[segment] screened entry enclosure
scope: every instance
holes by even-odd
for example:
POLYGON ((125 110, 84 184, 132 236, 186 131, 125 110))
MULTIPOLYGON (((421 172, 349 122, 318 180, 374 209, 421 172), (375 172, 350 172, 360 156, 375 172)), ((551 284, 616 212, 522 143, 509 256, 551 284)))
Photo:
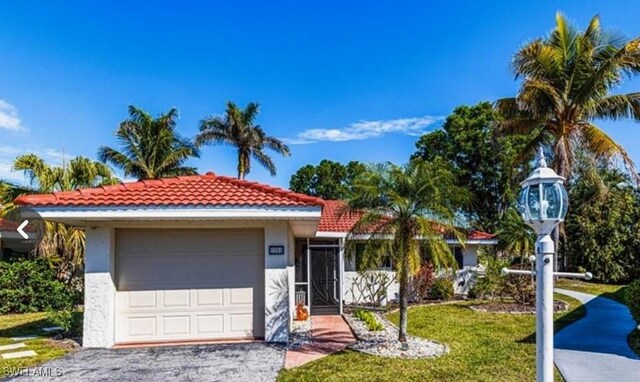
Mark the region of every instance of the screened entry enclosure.
POLYGON ((314 315, 332 314, 340 314, 341 310, 341 247, 338 239, 319 239, 310 238, 296 240, 295 273, 295 296, 296 304, 302 303, 309 307, 310 313, 314 315))

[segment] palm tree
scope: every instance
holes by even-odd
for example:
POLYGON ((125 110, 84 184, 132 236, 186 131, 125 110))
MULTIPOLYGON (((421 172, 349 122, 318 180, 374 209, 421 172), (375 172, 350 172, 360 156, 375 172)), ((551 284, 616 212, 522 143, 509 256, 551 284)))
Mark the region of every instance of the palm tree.
POLYGON ((134 106, 129 106, 129 118, 121 123, 116 131, 117 140, 121 147, 121 151, 105 146, 99 147, 98 156, 101 161, 123 170, 125 176, 137 177, 139 180, 197 174, 196 168, 182 165, 191 157, 199 158, 199 150, 191 140, 180 136, 176 131, 176 119, 178 115, 177 109, 173 108, 155 119, 144 111, 134 106))
POLYGON ((522 84, 516 97, 499 100, 494 104, 505 120, 499 124, 502 132, 518 134, 535 132, 520 159, 528 158, 539 146, 548 146, 553 152, 552 166, 557 173, 567 178, 571 177, 576 147, 581 145, 596 158, 610 160, 615 157, 620 157, 634 177, 639 180, 632 160, 625 150, 594 123, 599 120, 633 119, 640 122, 640 92, 612 95, 611 90, 622 82, 624 76, 631 77, 640 73, 640 37, 628 41, 619 34, 603 31, 598 16, 593 17, 585 31, 580 31, 570 24, 562 14, 557 13, 555 27, 548 37, 536 40, 524 46, 514 57, 513 66, 516 78, 522 78, 522 84))
MULTIPOLYGON (((82 188, 116 184, 119 180, 106 165, 81 156, 71 159, 68 164, 60 167, 47 164, 43 159, 33 154, 26 154, 16 158, 13 164, 13 171, 21 171, 29 178, 30 187, 22 187, 6 184, 0 200, 4 207, 0 212, 0 216, 10 213, 14 207, 11 202, 19 195, 29 193, 46 193, 60 191, 67 191, 82 188)), ((44 257, 57 267, 58 276, 69 281, 82 266, 84 260, 85 246, 85 234, 82 228, 46 221, 44 236, 35 252, 35 255, 44 257)))
POLYGON ((276 168, 272 158, 264 152, 265 147, 285 156, 290 156, 290 150, 281 140, 267 135, 260 125, 255 125, 255 120, 259 112, 259 104, 251 102, 243 110, 229 100, 224 116, 209 117, 200 121, 200 132, 196 138, 196 146, 211 143, 231 145, 237 149, 238 164, 237 168, 238 178, 243 179, 250 172, 252 158, 268 170, 272 176, 276 176, 276 168))
POLYGON ((509 209, 503 217, 496 232, 496 234, 499 240, 498 249, 506 252, 510 255, 515 255, 519 257, 522 262, 533 253, 535 238, 533 230, 525 223, 517 212, 513 209, 509 209))
POLYGON ((460 240, 461 234, 454 224, 458 206, 469 201, 469 195, 467 191, 457 186, 454 175, 439 163, 416 160, 407 165, 400 167, 388 163, 371 167, 355 181, 353 197, 347 202, 350 210, 361 210, 361 216, 348 235, 351 243, 364 233, 371 235, 363 246, 363 263, 370 264, 377 260, 390 256, 396 269, 399 286, 400 317, 399 340, 406 349, 408 290, 409 277, 419 270, 422 261, 421 250, 426 250, 430 257, 430 261, 440 268, 456 268, 455 258, 445 240, 444 234, 453 234, 460 240))

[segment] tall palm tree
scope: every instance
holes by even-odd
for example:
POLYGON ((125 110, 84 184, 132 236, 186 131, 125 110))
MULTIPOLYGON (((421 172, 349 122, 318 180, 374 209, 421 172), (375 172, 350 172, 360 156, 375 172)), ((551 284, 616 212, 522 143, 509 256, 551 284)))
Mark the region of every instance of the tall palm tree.
POLYGON ((98 156, 101 161, 112 165, 123 170, 125 176, 137 177, 139 180, 197 174, 196 168, 183 165, 191 157, 199 157, 199 150, 191 140, 180 136, 176 130, 177 109, 173 108, 155 119, 146 112, 134 106, 129 106, 129 118, 121 123, 115 133, 121 149, 120 151, 106 146, 99 147, 98 156))
POLYGON ((416 160, 402 167, 389 164, 383 164, 372 167, 355 181, 353 197, 348 202, 349 209, 361 211, 361 216, 349 234, 350 242, 354 244, 354 239, 363 234, 371 235, 363 246, 362 254, 364 263, 372 264, 371 259, 380 259, 390 256, 396 269, 399 286, 400 319, 399 340, 406 347, 408 288, 409 277, 419 270, 422 259, 421 250, 426 250, 434 264, 441 268, 455 268, 456 261, 443 236, 448 233, 453 234, 460 239, 462 234, 455 227, 456 212, 461 204, 468 202, 470 198, 467 191, 457 186, 454 175, 439 163, 416 160))
POLYGON ((615 157, 621 158, 634 177, 639 180, 632 160, 622 146, 616 142, 596 125, 596 121, 628 119, 640 121, 640 92, 611 95, 611 90, 622 82, 624 76, 631 77, 640 74, 640 37, 628 40, 619 34, 601 30, 599 16, 593 17, 585 31, 580 31, 569 23, 562 14, 557 13, 555 29, 547 37, 538 39, 524 46, 513 58, 513 69, 517 78, 522 78, 522 84, 516 97, 498 100, 494 105, 505 119, 500 124, 502 132, 518 134, 536 132, 522 154, 521 159, 528 157, 540 146, 548 146, 553 152, 552 166, 557 173, 567 178, 571 176, 576 148, 579 144, 595 157, 609 160, 615 157))
MULTIPOLYGON (((35 154, 26 154, 16 158, 13 164, 13 171, 21 171, 29 178, 30 187, 20 187, 5 184, 4 192, 0 195, 0 202, 4 207, 0 212, 0 216, 10 213, 13 207, 11 201, 21 194, 32 193, 43 193, 73 190, 79 188, 116 184, 119 180, 106 165, 81 156, 71 159, 67 165, 59 166, 51 166, 35 154)), ((44 257, 57 267, 58 276, 69 281, 82 266, 84 260, 85 246, 85 234, 82 228, 46 221, 44 236, 35 252, 35 255, 44 257)))
POLYGON ((231 145, 237 149, 237 168, 238 178, 243 179, 250 172, 252 158, 268 170, 273 177, 276 173, 276 168, 272 158, 264 152, 265 147, 285 156, 290 156, 290 150, 281 140, 267 135, 260 125, 255 125, 255 121, 259 111, 259 103, 250 102, 244 109, 238 107, 235 103, 228 101, 224 116, 215 116, 204 119, 200 122, 200 132, 196 138, 196 146, 211 143, 231 145))

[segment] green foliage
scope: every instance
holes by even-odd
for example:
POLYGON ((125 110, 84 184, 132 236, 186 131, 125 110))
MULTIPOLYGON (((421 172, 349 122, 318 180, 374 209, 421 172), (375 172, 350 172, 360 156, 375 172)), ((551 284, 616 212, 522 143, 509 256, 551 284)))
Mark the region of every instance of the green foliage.
MULTIPOLYGON (((514 275, 509 275, 502 278, 503 283, 502 286, 502 294, 512 297, 515 303, 519 305, 534 306, 536 299, 535 280, 532 276, 514 275)), ((523 264, 512 265, 508 268, 513 269, 531 270, 531 265, 523 264)))
POLYGON ((384 326, 375 318, 374 314, 369 311, 359 309, 354 312, 354 316, 366 324, 369 331, 380 331, 384 329, 384 326))
POLYGON ((515 193, 519 188, 515 181, 522 178, 521 174, 526 173, 525 165, 519 165, 514 168, 514 162, 518 152, 522 150, 527 137, 515 136, 501 136, 496 134, 495 127, 497 116, 490 103, 483 102, 473 106, 459 106, 448 116, 441 129, 423 135, 416 144, 417 150, 411 158, 421 158, 427 161, 439 161, 453 172, 457 185, 470 191, 472 198, 471 203, 462 210, 470 222, 485 230, 494 231, 501 216, 515 202, 515 193))
POLYGON ((593 273, 595 280, 610 283, 627 282, 640 277, 640 206, 639 194, 629 186, 630 179, 619 171, 602 166, 594 166, 587 164, 579 164, 577 172, 578 176, 571 185, 569 195, 571 204, 566 219, 565 226, 567 239, 561 247, 568 260, 568 264, 571 269, 583 268, 593 273))
POLYGON ((47 261, 43 259, 35 260, 21 260, 14 262, 0 262, 0 314, 33 312, 51 310, 58 310, 71 309, 80 298, 80 293, 57 279, 55 271, 50 268, 47 261))
POLYGON ((251 102, 243 109, 238 107, 235 103, 228 101, 224 116, 207 117, 200 122, 200 132, 195 139, 198 146, 212 143, 229 145, 237 149, 237 164, 238 178, 243 179, 251 170, 251 160, 253 159, 269 171, 273 177, 276 173, 276 168, 272 158, 265 153, 266 148, 285 156, 290 156, 290 150, 281 140, 267 135, 260 125, 256 125, 255 121, 259 112, 259 107, 257 103, 251 102))
MULTIPOLYGON (((120 181, 106 165, 80 156, 71 159, 66 167, 51 166, 43 159, 33 154, 26 154, 17 157, 13 164, 13 170, 22 171, 30 180, 30 188, 20 187, 5 183, 0 185, 0 204, 4 204, 6 208, 0 211, 0 216, 11 213, 13 206, 10 202, 13 198, 23 194, 56 192, 57 191, 68 191, 80 188, 93 187, 114 184, 120 181)), ((44 257, 57 268, 59 278, 67 280, 71 279, 83 266, 85 246, 85 237, 83 228, 68 226, 58 223, 46 222, 44 235, 38 247, 34 252, 37 256, 44 257)))
POLYGON ((481 262, 484 266, 484 274, 479 276, 477 281, 470 292, 470 298, 489 299, 493 299, 497 297, 501 297, 504 290, 504 277, 501 272, 502 268, 509 266, 509 261, 490 254, 481 256, 481 262))
POLYGON ((435 269, 434 265, 430 262, 426 262, 421 265, 419 270, 411 279, 411 287, 410 285, 411 294, 410 301, 420 302, 428 298, 429 298, 433 284, 436 280, 435 269))
POLYGON ((640 119, 640 92, 611 95, 611 90, 619 86, 625 76, 631 77, 640 74, 640 38, 627 40, 620 34, 602 30, 599 17, 595 15, 584 30, 579 30, 568 22, 564 15, 557 13, 555 27, 549 35, 526 44, 516 54, 513 60, 514 75, 523 82, 516 97, 497 100, 496 107, 504 119, 500 124, 501 131, 511 134, 533 134, 519 159, 525 159, 542 146, 550 147, 553 155, 552 166, 557 173, 567 178, 571 177, 575 154, 576 142, 580 142, 591 155, 598 159, 607 160, 618 157, 624 161, 634 179, 639 179, 630 157, 626 151, 593 122, 599 120, 640 119))
POLYGON ((504 215, 499 224, 496 234, 498 238, 498 249, 504 254, 508 254, 510 258, 517 258, 524 259, 534 254, 535 234, 531 228, 524 221, 514 208, 510 208, 504 215))
POLYGON ((640 325, 640 278, 631 283, 626 290, 625 295, 625 301, 630 310, 632 315, 640 325))
POLYGON ((176 130, 177 109, 173 108, 158 117, 154 118, 143 110, 131 105, 129 109, 129 118, 121 123, 115 133, 120 150, 105 146, 99 148, 98 155, 101 161, 112 165, 123 170, 125 176, 131 176, 140 179, 155 179, 167 177, 196 174, 196 168, 184 166, 185 161, 193 157, 199 157, 199 151, 192 141, 179 135, 176 130))
POLYGON ((81 337, 83 329, 83 311, 76 309, 65 309, 57 311, 49 311, 48 318, 53 325, 63 328, 62 333, 65 337, 73 338, 74 337, 81 337))
POLYGON ((449 277, 439 277, 434 280, 431 286, 430 291, 429 298, 433 300, 437 300, 446 301, 452 300, 454 296, 454 291, 453 280, 449 277))
POLYGON ((304 166, 292 175, 289 188, 293 191, 309 195, 321 197, 326 200, 348 200, 353 194, 353 186, 357 177, 366 171, 366 166, 361 163, 353 160, 346 165, 329 160, 322 160, 317 166, 309 165, 304 166))

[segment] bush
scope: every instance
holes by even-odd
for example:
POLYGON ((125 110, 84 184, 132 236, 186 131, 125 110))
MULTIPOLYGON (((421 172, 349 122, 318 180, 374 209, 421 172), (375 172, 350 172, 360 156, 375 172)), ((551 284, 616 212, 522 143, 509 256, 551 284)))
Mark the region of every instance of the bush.
POLYGON ((625 301, 628 306, 633 317, 635 318, 636 322, 640 323, 640 278, 631 283, 625 292, 625 301))
POLYGON ((441 300, 445 301, 453 299, 454 295, 454 290, 453 281, 448 277, 442 277, 434 280, 431 286, 429 297, 433 300, 441 300))
MULTIPOLYGON (((509 275, 503 278, 502 295, 506 295, 511 296, 517 305, 534 306, 536 301, 535 279, 533 277, 520 275, 509 275)), ((523 265, 512 265, 511 269, 531 270, 531 266, 523 265)))
POLYGON ((432 263, 428 262, 422 265, 416 275, 412 277, 410 284, 410 296, 408 300, 416 302, 421 302, 429 297, 432 286, 435 279, 434 267, 432 263))
POLYGON ((50 268, 48 263, 44 258, 35 260, 21 260, 13 262, 0 262, 0 314, 33 312, 42 311, 71 309, 79 298, 79 292, 71 288, 56 278, 55 271, 50 268))
POLYGON ((352 298, 354 304, 372 306, 378 307, 386 304, 387 300, 388 288, 395 280, 388 272, 380 271, 359 271, 356 277, 353 279, 350 291, 352 298))
POLYGON ((468 298, 489 299, 493 300, 497 297, 501 297, 504 290, 503 286, 504 282, 504 277, 501 272, 501 269, 509 264, 507 260, 499 258, 495 256, 487 256, 482 260, 485 265, 483 274, 478 276, 477 282, 471 289, 468 294, 468 298))
POLYGON ((384 326, 375 318, 374 314, 365 310, 359 309, 354 312, 354 316, 365 323, 369 331, 380 331, 384 329, 384 326))
POLYGON ((73 309, 67 309, 59 311, 51 311, 48 317, 51 323, 62 328, 62 335, 70 338, 82 336, 83 322, 83 313, 81 310, 73 309))

